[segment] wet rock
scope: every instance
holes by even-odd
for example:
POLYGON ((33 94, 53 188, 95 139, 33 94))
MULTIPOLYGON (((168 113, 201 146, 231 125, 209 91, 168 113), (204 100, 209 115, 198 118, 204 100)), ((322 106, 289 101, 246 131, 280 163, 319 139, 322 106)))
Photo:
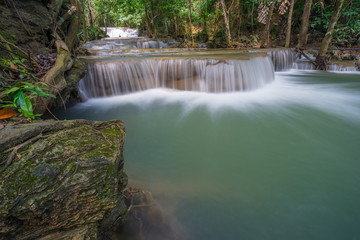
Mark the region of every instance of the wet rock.
POLYGON ((187 234, 177 220, 163 209, 161 207, 152 196, 150 192, 135 188, 126 188, 123 195, 128 209, 128 213, 124 224, 108 233, 105 239, 112 240, 170 240, 184 240, 188 239, 187 234))
POLYGON ((125 137, 124 125, 122 121, 96 122, 81 120, 73 120, 69 121, 41 121, 23 124, 9 123, 0 132, 0 239, 97 239, 101 236, 100 225, 103 230, 122 223, 127 209, 122 198, 122 192, 127 183, 127 178, 123 170, 123 148, 125 137))
POLYGON ((358 56, 354 54, 344 54, 343 58, 341 59, 344 60, 358 60, 358 56))
POLYGON ((198 48, 206 48, 207 46, 207 44, 205 43, 200 43, 199 45, 198 43, 198 48))

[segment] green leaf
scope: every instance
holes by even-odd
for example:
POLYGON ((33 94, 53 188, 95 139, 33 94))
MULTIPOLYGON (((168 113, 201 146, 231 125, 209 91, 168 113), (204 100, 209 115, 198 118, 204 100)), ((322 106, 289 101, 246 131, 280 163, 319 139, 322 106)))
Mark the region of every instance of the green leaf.
POLYGON ((14 87, 12 88, 5 91, 4 90, 4 94, 8 95, 9 97, 9 94, 13 93, 14 92, 15 92, 21 88, 18 87, 14 87))
POLYGON ((16 101, 16 102, 20 107, 22 109, 18 110, 23 113, 25 117, 35 118, 34 117, 32 104, 30 100, 21 90, 17 91, 15 95, 16 101))

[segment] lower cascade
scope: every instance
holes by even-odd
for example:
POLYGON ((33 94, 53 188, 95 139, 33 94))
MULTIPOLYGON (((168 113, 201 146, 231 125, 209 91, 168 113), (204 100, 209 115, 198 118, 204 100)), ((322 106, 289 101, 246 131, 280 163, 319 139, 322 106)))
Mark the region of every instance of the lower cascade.
POLYGON ((136 60, 88 64, 88 72, 84 79, 80 82, 79 87, 80 92, 83 98, 88 98, 119 95, 154 88, 166 88, 190 91, 199 91, 204 92, 219 93, 239 91, 246 91, 256 89, 274 80, 274 67, 272 61, 269 57, 255 57, 245 60, 227 60, 205 59, 155 59, 135 61, 136 60))

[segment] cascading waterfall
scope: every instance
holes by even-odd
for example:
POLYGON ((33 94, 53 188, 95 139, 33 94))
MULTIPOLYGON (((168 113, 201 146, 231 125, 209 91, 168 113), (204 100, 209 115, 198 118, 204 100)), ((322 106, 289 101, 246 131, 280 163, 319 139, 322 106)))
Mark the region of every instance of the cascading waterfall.
MULTIPOLYGON (((165 88, 189 91, 195 91, 217 93, 254 90, 274 80, 274 72, 285 71, 293 69, 313 70, 313 65, 304 59, 296 60, 296 52, 290 49, 275 49, 243 51, 234 50, 210 51, 196 51, 187 49, 187 54, 183 49, 167 48, 178 45, 176 41, 169 40, 165 41, 140 37, 129 37, 125 33, 133 34, 135 29, 108 28, 109 35, 114 36, 120 34, 115 31, 121 31, 123 38, 106 38, 96 41, 89 42, 84 45, 93 55, 97 55, 96 60, 89 63, 87 76, 79 83, 79 89, 84 99, 98 97, 119 95, 154 88, 165 88), (100 60, 104 57, 104 61, 100 60)), ((329 65, 328 71, 355 71, 355 67, 344 67, 336 65, 329 65)))
MULTIPOLYGON (((106 30, 108 31, 106 32, 108 36, 113 38, 118 37, 138 37, 139 33, 140 32, 136 29, 126 28, 122 27, 116 28, 112 27, 108 27, 106 30)), ((102 28, 103 31, 105 31, 105 28, 102 28)))
POLYGON ((109 38, 105 38, 105 39, 89 42, 83 45, 83 47, 84 47, 91 51, 92 50, 101 50, 122 49, 139 49, 160 48, 164 48, 168 47, 168 44, 163 41, 158 39, 140 38, 117 38, 113 39, 109 38))
MULTIPOLYGON (((293 69, 302 70, 315 70, 315 65, 309 62, 303 61, 293 62, 293 69)), ((357 71, 355 67, 347 66, 348 67, 335 64, 334 64, 326 66, 328 67, 328 71, 357 71)))
POLYGON ((296 52, 290 49, 278 49, 274 50, 253 50, 248 52, 266 52, 273 62, 275 71, 277 72, 290 70, 292 68, 293 64, 296 60, 296 52))
POLYGON ((268 54, 271 58, 274 64, 275 70, 276 71, 287 71, 291 69, 296 59, 296 53, 292 50, 288 49, 284 49, 282 50, 274 50, 266 52, 268 53, 268 54))
POLYGON ((154 88, 166 88, 192 91, 196 91, 217 93, 252 90, 260 87, 274 80, 274 68, 270 57, 254 57, 247 60, 227 60, 205 59, 155 59, 135 61, 121 61, 113 62, 88 64, 88 72, 86 76, 79 84, 79 89, 83 98, 88 98, 118 95, 138 91, 154 88))

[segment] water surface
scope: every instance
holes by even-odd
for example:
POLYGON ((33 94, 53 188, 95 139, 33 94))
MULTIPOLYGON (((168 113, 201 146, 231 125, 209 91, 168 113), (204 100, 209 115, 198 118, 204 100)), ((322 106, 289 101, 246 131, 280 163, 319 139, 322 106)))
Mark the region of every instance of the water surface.
POLYGON ((272 239, 360 239, 360 90, 360 74, 352 74, 290 71, 285 73, 276 73, 274 82, 254 91, 217 94, 158 89, 152 89, 121 96, 92 99, 77 105, 58 115, 67 119, 81 118, 99 120, 121 119, 125 121, 127 136, 125 148, 125 168, 131 183, 151 191, 162 206, 176 217, 186 230, 191 239, 243 239, 247 240, 272 239))

